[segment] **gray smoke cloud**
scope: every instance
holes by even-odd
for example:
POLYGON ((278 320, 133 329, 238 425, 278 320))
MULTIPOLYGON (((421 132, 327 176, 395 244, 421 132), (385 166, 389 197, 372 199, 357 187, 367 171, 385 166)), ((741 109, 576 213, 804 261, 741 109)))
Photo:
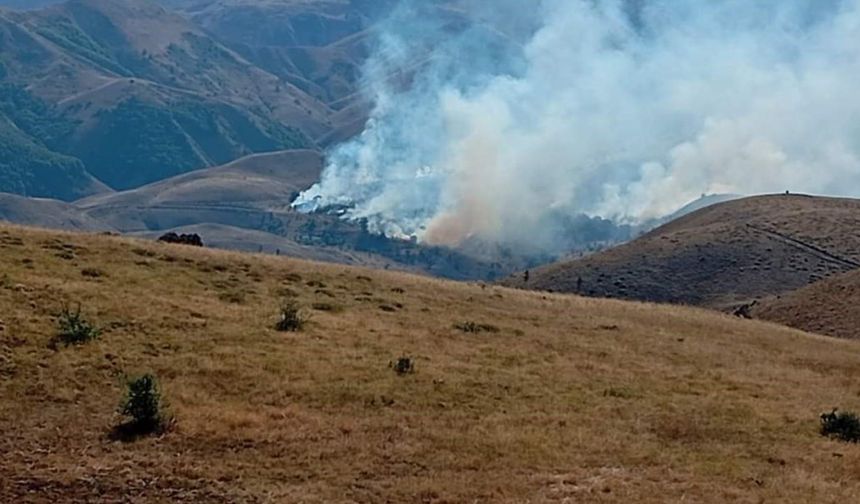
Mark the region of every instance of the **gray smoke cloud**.
POLYGON ((631 224, 667 214, 704 193, 806 192, 855 196, 860 188, 860 98, 855 78, 860 74, 860 0, 473 0, 441 6, 439 2, 403 3, 382 28, 379 44, 366 69, 376 108, 363 134, 331 150, 321 182, 301 195, 294 206, 306 210, 337 206, 346 218, 365 219, 373 232, 455 246, 470 238, 500 243, 552 249, 558 216, 596 216, 631 224), (459 26, 464 16, 473 23, 459 26))

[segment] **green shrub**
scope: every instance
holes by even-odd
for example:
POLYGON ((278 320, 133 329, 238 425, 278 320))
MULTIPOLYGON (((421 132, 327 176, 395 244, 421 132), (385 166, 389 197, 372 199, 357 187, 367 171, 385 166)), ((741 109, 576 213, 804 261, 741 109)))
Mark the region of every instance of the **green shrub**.
POLYGON ((288 299, 281 304, 280 313, 280 319, 275 327, 277 331, 288 332, 297 332, 303 329, 308 319, 307 315, 303 311, 296 300, 288 299))
POLYGON ((64 308, 60 314, 58 321, 58 332, 56 338, 67 346, 72 345, 80 345, 98 338, 102 331, 87 321, 81 313, 80 305, 73 311, 68 308, 64 308))
POLYGON ((839 412, 836 408, 830 413, 822 414, 820 418, 821 424, 821 435, 842 441, 856 443, 860 442, 860 419, 854 412, 839 412))
POLYGON ((120 413, 129 419, 122 427, 126 433, 136 435, 143 435, 163 432, 170 423, 170 417, 165 413, 166 409, 156 378, 150 374, 145 374, 135 379, 128 380, 126 384, 127 388, 126 394, 120 405, 120 413))

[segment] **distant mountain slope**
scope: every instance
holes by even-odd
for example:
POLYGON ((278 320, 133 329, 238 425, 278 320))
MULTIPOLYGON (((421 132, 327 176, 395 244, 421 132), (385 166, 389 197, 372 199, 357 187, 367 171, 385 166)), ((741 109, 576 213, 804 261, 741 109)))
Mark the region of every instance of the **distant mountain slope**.
POLYGON ((132 190, 86 198, 75 203, 85 213, 127 232, 164 229, 207 222, 234 226, 260 229, 272 211, 285 211, 296 194, 316 182, 322 167, 322 156, 316 151, 301 150, 264 154, 246 157, 226 165, 187 173, 132 190))
POLYGON ((362 64, 369 50, 367 30, 381 13, 395 3, 390 0, 377 0, 373 2, 349 2, 326 0, 310 2, 290 0, 270 1, 227 0, 215 1, 170 2, 180 7, 189 17, 222 40, 251 61, 327 103, 334 103, 356 92, 362 64))
MULTIPOLYGON (((457 279, 496 279, 512 269, 511 264, 501 264, 478 255, 370 234, 362 223, 347 222, 336 215, 322 214, 307 215, 293 210, 289 205, 298 192, 307 188, 317 180, 322 166, 322 157, 317 151, 299 150, 249 156, 223 166, 195 171, 132 190, 89 197, 74 203, 83 214, 123 232, 150 236, 178 228, 215 224, 219 243, 236 242, 222 235, 225 228, 235 228, 267 234, 244 233, 244 237, 266 238, 257 245, 273 244, 284 240, 302 247, 294 249, 306 258, 336 257, 337 262, 344 262, 344 253, 353 258, 347 261, 421 272, 457 279)), ((276 248, 291 249, 274 245, 264 250, 270 253, 276 248)))
POLYGON ((585 258, 542 267, 530 272, 527 282, 523 274, 506 280, 504 284, 534 289, 581 293, 585 295, 723 307, 794 290, 828 277, 860 267, 860 234, 855 233, 860 226, 860 200, 786 195, 747 198, 723 203, 697 211, 667 224, 631 242, 585 258))
POLYGON ((56 200, 24 197, 14 194, 0 193, 0 221, 22 225, 55 229, 86 231, 109 231, 114 229, 99 220, 90 217, 72 205, 56 200))
POLYGON ((80 160, 51 151, 37 140, 24 133, 12 120, 0 113, 0 191, 36 197, 45 197, 68 200, 107 190, 107 188, 88 174, 80 160))
MULTIPOLYGON (((252 153, 314 146, 312 139, 329 133, 332 110, 297 87, 254 65, 181 15, 169 11, 150 0, 72 0, 42 9, 29 11, 0 11, 0 83, 6 88, 27 96, 30 101, 39 102, 67 127, 50 138, 36 138, 52 151, 80 159, 87 171, 115 189, 127 189, 202 167, 221 164, 252 153)), ((70 199, 67 194, 44 194, 70 199)))
POLYGON ((20 87, 4 83, 0 81, 0 192, 10 192, 31 196, 70 200, 110 190, 90 174, 79 159, 54 151, 62 137, 74 128, 74 123, 65 118, 55 110, 20 87))

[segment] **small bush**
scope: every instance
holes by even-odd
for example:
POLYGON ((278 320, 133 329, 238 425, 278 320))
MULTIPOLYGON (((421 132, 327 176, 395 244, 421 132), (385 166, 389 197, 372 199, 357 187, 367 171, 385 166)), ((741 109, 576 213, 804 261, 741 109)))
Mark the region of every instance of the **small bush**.
POLYGON ((67 346, 84 344, 99 337, 102 332, 83 317, 80 306, 73 311, 68 308, 64 308, 60 314, 58 321, 58 331, 56 339, 67 346))
POLYGON ((276 330, 284 332, 296 332, 301 331, 307 322, 307 315, 304 314, 297 301, 290 299, 282 303, 280 311, 280 319, 276 325, 276 330))
POLYGON ((415 369, 414 362, 411 358, 407 357, 399 357, 393 364, 392 362, 392 367, 397 374, 401 376, 408 374, 413 373, 415 369))
POLYGON ((178 234, 174 232, 169 232, 159 237, 157 241, 166 243, 187 245, 200 247, 204 246, 202 239, 198 234, 178 234))
POLYGON ((164 432, 169 425, 171 420, 166 413, 166 408, 156 378, 150 374, 145 374, 139 378, 128 380, 126 394, 121 403, 119 413, 130 419, 120 427, 126 435, 144 435, 164 432))
POLYGON ((498 333, 500 328, 489 324, 481 324, 470 321, 467 322, 455 324, 454 327, 457 329, 467 333, 475 333, 475 334, 483 332, 498 333))
POLYGON ((860 442, 860 418, 854 412, 839 412, 836 408, 830 413, 822 414, 820 418, 821 424, 821 435, 842 441, 856 443, 860 442))

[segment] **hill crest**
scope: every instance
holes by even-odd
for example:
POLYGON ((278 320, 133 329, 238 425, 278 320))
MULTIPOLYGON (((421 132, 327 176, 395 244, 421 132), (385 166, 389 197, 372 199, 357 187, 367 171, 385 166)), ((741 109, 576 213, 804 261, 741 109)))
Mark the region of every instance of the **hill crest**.
POLYGON ((563 292, 577 292, 583 295, 698 305, 723 308, 790 291, 860 266, 860 237, 853 232, 860 224, 860 200, 782 194, 752 197, 722 203, 699 210, 657 228, 630 242, 587 257, 538 268, 530 272, 528 282, 522 275, 505 280, 505 285, 563 292))

